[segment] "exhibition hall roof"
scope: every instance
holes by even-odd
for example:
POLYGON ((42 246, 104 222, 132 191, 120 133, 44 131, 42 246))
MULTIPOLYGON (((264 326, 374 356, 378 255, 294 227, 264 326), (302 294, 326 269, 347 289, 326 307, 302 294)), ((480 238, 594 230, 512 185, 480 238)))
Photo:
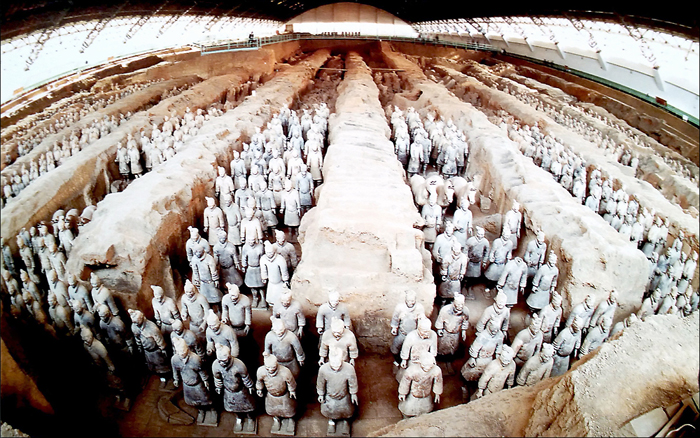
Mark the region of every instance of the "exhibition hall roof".
MULTIPOLYGON (((285 22, 305 11, 336 2, 320 0, 241 0, 234 1, 208 0, 105 0, 98 2, 86 0, 19 0, 2 3, 2 40, 49 27, 56 27, 76 21, 107 20, 129 16, 182 15, 204 15, 210 17, 232 16, 285 22)), ((666 7, 654 2, 624 2, 591 0, 502 2, 445 2, 438 4, 430 0, 365 0, 359 2, 384 10, 409 23, 462 18, 509 16, 577 17, 583 19, 607 20, 618 22, 624 20, 631 25, 665 29, 697 38, 698 34, 697 14, 681 6, 666 7)))
POLYGON ((297 35, 318 34, 358 35, 365 37, 401 37, 460 44, 470 44, 575 70, 613 84, 619 84, 652 99, 660 98, 694 118, 698 116, 699 100, 698 43, 700 35, 696 15, 679 7, 662 8, 651 2, 580 1, 494 2, 446 2, 440 4, 427 0, 364 0, 360 2, 339 2, 316 0, 106 0, 98 2, 83 0, 19 0, 2 4, 1 38, 2 42, 2 103, 55 79, 115 60, 159 50, 212 46, 247 40, 250 33, 263 38, 293 32, 297 35))

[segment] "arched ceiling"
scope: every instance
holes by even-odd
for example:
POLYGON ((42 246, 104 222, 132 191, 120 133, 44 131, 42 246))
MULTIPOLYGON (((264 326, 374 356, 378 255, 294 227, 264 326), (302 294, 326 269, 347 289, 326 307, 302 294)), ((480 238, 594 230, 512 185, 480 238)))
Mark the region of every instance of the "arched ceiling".
MULTIPOLYGON (((102 0, 97 7, 94 1, 82 0, 21 0, 2 3, 3 12, 0 33, 3 40, 49 27, 64 25, 72 22, 100 19, 110 19, 125 16, 143 16, 157 14, 179 15, 184 14, 218 16, 235 16, 273 20, 284 22, 306 11, 335 1, 313 0, 244 0, 240 1, 206 0, 102 0)), ((440 8, 432 0, 364 0, 359 2, 380 8, 410 23, 442 19, 524 15, 531 16, 573 16, 592 19, 618 21, 624 19, 627 24, 663 29, 697 39, 698 33, 697 15, 687 7, 666 7, 654 2, 628 2, 571 0, 566 2, 558 1, 546 1, 509 3, 497 2, 444 2, 440 8)))

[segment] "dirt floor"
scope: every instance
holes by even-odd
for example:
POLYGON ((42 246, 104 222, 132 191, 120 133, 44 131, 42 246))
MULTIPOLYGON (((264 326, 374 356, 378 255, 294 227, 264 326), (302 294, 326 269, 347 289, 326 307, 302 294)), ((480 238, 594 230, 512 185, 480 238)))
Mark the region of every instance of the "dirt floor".
MULTIPOLYGON (((358 397, 360 402, 352 426, 352 436, 364 436, 383 427, 394 424, 402 419, 398 406, 398 384, 394 376, 393 356, 365 355, 361 353, 356 362, 356 369, 360 386, 358 397)), ((152 376, 143 390, 133 401, 133 407, 127 412, 104 406, 104 415, 112 417, 118 424, 120 436, 233 436, 234 415, 226 412, 220 414, 218 427, 198 426, 175 426, 168 423, 158 414, 157 404, 160 397, 171 394, 160 390, 160 382, 156 376, 152 376)), ((318 356, 314 349, 318 344, 318 337, 309 334, 307 329, 303 342, 307 357, 298 386, 299 407, 297 415, 296 436, 326 436, 327 419, 321 415, 315 392, 315 380, 318 369, 318 356)), ((455 367, 456 372, 448 376, 445 363, 440 363, 445 380, 445 389, 439 405, 441 409, 462 404, 461 379, 458 371, 465 359, 456 360, 455 367)), ((270 311, 254 311, 253 318, 255 345, 245 355, 259 357, 269 322, 270 311)), ((258 399, 258 436, 269 436, 273 418, 265 414, 262 399, 258 399)), ((254 373, 254 367, 249 366, 249 373, 254 373)), ((247 365, 252 365, 253 361, 245 360, 247 365)))

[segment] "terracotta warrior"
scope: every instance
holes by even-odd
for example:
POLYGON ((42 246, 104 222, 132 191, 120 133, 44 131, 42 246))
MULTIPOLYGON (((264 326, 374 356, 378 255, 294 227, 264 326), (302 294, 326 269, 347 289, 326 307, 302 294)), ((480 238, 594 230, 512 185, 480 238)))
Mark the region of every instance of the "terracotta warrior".
POLYGON ((338 349, 342 355, 341 360, 349 362, 353 367, 355 364, 355 359, 357 359, 359 352, 355 335, 350 330, 346 328, 343 321, 337 317, 333 317, 331 323, 331 328, 323 333, 319 350, 319 366, 323 365, 328 359, 330 350, 338 349))
POLYGON ((170 341, 173 346, 175 338, 178 338, 184 340, 190 350, 199 356, 203 361, 206 357, 204 345, 191 330, 185 328, 184 323, 180 320, 174 320, 172 327, 172 331, 170 334, 170 341))
POLYGON ((541 328, 543 335, 543 342, 550 343, 557 336, 562 317, 562 306, 561 308, 562 296, 555 291, 552 296, 550 303, 537 314, 540 318, 542 322, 541 324, 541 328))
POLYGON ((510 232, 510 239, 512 243, 512 247, 514 250, 517 246, 519 237, 520 237, 520 232, 522 220, 522 214, 520 211, 520 206, 517 201, 513 201, 512 207, 509 211, 505 213, 504 218, 504 226, 508 228, 510 232))
POLYGON ((255 409, 255 401, 252 395, 254 391, 254 384, 244 363, 236 357, 231 356, 229 347, 216 343, 216 360, 212 365, 212 373, 217 394, 223 394, 223 406, 226 411, 236 414, 236 421, 234 427, 234 433, 255 433, 257 429, 257 421, 253 416, 255 409))
POLYGON ((93 313, 93 303, 90 294, 85 286, 79 281, 75 275, 71 273, 67 274, 68 292, 70 299, 82 301, 85 307, 89 312, 93 313))
POLYGON ((340 296, 338 292, 333 290, 328 293, 328 301, 320 306, 317 313, 316 322, 317 334, 322 335, 326 331, 331 329, 331 322, 333 317, 336 317, 340 319, 344 322, 346 328, 350 328, 351 324, 350 315, 347 306, 340 302, 340 296))
POLYGON ((466 253, 467 238, 473 234, 473 228, 472 224, 473 216, 471 211, 469 210, 470 204, 469 200, 467 196, 463 196, 460 200, 458 207, 453 216, 454 234, 458 241, 466 253))
POLYGON ((20 285, 16 278, 13 277, 9 270, 3 268, 1 273, 6 293, 9 295, 11 302, 11 313, 16 318, 21 318, 26 311, 26 304, 23 299, 20 285))
POLYGON ((522 386, 531 386, 542 380, 550 377, 554 361, 553 362, 554 349, 550 343, 543 344, 539 354, 532 356, 523 366, 517 376, 516 381, 517 385, 522 386))
POLYGON ((25 242, 25 240, 18 236, 17 241, 18 250, 22 260, 23 260, 27 272, 30 277, 35 283, 39 283, 40 279, 37 274, 36 263, 34 258, 34 254, 31 248, 25 242))
POLYGON ((300 169, 295 178, 295 186, 298 192, 300 202, 301 212, 302 216, 313 204, 313 189, 314 185, 311 173, 308 172, 306 164, 301 164, 300 169))
POLYGON ((57 332, 66 335, 72 335, 75 330, 72 319, 71 311, 70 307, 67 308, 61 305, 54 294, 48 294, 47 301, 49 306, 48 313, 57 332))
POLYGON ((296 413, 296 381, 289 369, 284 366, 278 364, 276 356, 269 354, 264 354, 264 365, 258 368, 256 375, 256 387, 258 396, 263 398, 263 388, 267 391, 265 398, 265 409, 267 414, 273 417, 272 433, 281 433, 294 434, 295 428, 295 423, 293 418, 296 413))
POLYGON ((96 321, 94 315, 85 308, 83 302, 78 300, 71 300, 69 303, 73 311, 73 316, 74 334, 78 334, 81 326, 89 327, 93 332, 97 332, 97 326, 96 321))
POLYGON ((71 309, 68 302, 70 299, 66 283, 58 279, 58 277, 55 271, 49 271, 46 276, 47 276, 47 282, 49 287, 49 291, 48 295, 54 295, 61 306, 69 310, 71 309))
POLYGON ((328 420, 328 434, 335 434, 338 427, 338 432, 345 435, 350 435, 349 421, 355 410, 353 405, 359 405, 357 394, 359 389, 358 382, 354 366, 343 360, 343 351, 339 348, 330 348, 328 363, 322 364, 319 370, 316 385, 318 401, 321 405, 321 412, 328 420))
POLYGON ((52 334, 55 335, 55 330, 50 324, 50 320, 43 308, 43 301, 38 293, 31 292, 29 288, 26 287, 27 284, 33 284, 29 278, 26 271, 22 270, 20 274, 23 278, 22 299, 26 305, 26 309, 30 316, 40 325, 52 334))
POLYGON ((557 255, 551 250, 548 257, 547 263, 540 266, 532 281, 532 291, 528 297, 526 302, 532 313, 537 312, 546 306, 555 292, 557 284, 559 272, 557 266, 557 255))
POLYGON ((536 233, 536 238, 530 241, 527 246, 523 259, 527 265, 528 269, 527 273, 528 279, 532 279, 536 274, 539 269, 545 262, 545 258, 547 250, 547 245, 545 241, 545 233, 541 230, 536 233))
POLYGON ((174 300, 170 297, 166 297, 163 290, 160 286, 151 285, 154 297, 152 300, 152 306, 154 314, 154 318, 156 323, 161 330, 165 338, 168 339, 172 330, 172 325, 175 320, 180 320, 180 315, 174 300))
POLYGON ((413 363, 417 362, 422 353, 427 352, 434 356, 438 354, 437 347, 437 342, 438 336, 431 328, 431 321, 425 317, 421 317, 418 322, 417 329, 408 333, 403 343, 400 354, 401 360, 400 368, 407 368, 409 361, 413 363))
POLYGON ((500 354, 503 344, 504 336, 496 320, 491 319, 488 323, 485 329, 479 333, 469 349, 470 358, 465 363, 461 369, 461 373, 464 379, 469 382, 478 380, 486 367, 494 358, 494 356, 500 354))
POLYGON ((240 251, 243 244, 241 237, 241 232, 240 227, 242 219, 242 214, 238 205, 233 202, 233 198, 230 194, 224 193, 222 196, 220 206, 224 214, 227 225, 227 240, 231 242, 236 248, 240 256, 240 251))
POLYGON ((635 313, 631 313, 626 319, 615 324, 612 330, 611 330, 609 338, 611 338, 617 334, 617 333, 621 332, 626 328, 640 321, 635 313))
POLYGON ((293 185, 291 180, 287 179, 284 184, 285 189, 282 193, 279 211, 283 214, 283 222, 285 226, 295 228, 300 225, 301 211, 302 206, 298 191, 293 189, 293 185))
POLYGON ((201 425, 203 424, 216 425, 218 422, 216 411, 212 408, 213 402, 210 392, 209 381, 209 375, 199 356, 189 349, 186 342, 181 338, 173 338, 174 353, 171 359, 174 386, 177 387, 182 383, 185 403, 198 409, 197 424, 201 425))
POLYGON ((444 300, 450 300, 461 294, 461 287, 462 281, 466 272, 468 263, 466 255, 462 252, 460 244, 455 241, 451 247, 449 252, 442 260, 440 268, 440 273, 442 278, 442 282, 438 288, 438 295, 444 300))
POLYGON ((90 276, 90 281, 92 288, 91 295, 93 300, 94 306, 101 304, 105 304, 109 307, 112 314, 119 317, 119 311, 112 293, 106 286, 104 286, 100 278, 93 271, 90 276))
POLYGON ((298 264, 298 259, 296 251, 294 247, 291 243, 286 241, 286 237, 284 232, 280 230, 275 230, 275 234, 276 240, 273 245, 275 248, 276 252, 284 257, 287 263, 288 273, 292 274, 298 264))
POLYGON ((516 366, 514 360, 514 352, 509 346, 504 345, 498 359, 491 361, 486 367, 478 382, 478 388, 472 399, 478 399, 492 393, 497 392, 503 389, 506 384, 510 388, 513 386, 515 379, 516 366))
POLYGON ((64 280, 66 273, 66 266, 67 260, 65 254, 59 250, 55 242, 50 242, 47 246, 48 252, 48 259, 52 270, 56 271, 59 279, 64 280))
POLYGON ((464 306, 465 300, 464 295, 456 294, 452 303, 442 307, 435 322, 435 327, 438 337, 438 342, 437 347, 439 356, 452 356, 456 353, 460 340, 465 343, 467 331, 469 327, 469 310, 464 306))
POLYGON ((424 241, 428 250, 434 244, 442 222, 442 209, 437 203, 437 198, 435 194, 431 194, 428 198, 428 202, 423 206, 421 214, 425 225, 423 229, 424 237, 424 241))
POLYGON ((210 308, 209 303, 203 295, 199 294, 188 278, 185 282, 184 292, 180 299, 180 309, 182 320, 189 320, 189 328, 197 337, 202 344, 205 340, 206 322, 206 317, 210 308))
POLYGON ((237 337, 231 326, 222 323, 214 311, 210 310, 207 316, 206 343, 206 349, 207 355, 213 355, 216 344, 226 345, 230 349, 231 355, 238 358, 240 349, 237 337))
POLYGON ((221 302, 222 294, 219 288, 219 276, 217 267, 215 262, 213 256, 206 252, 203 246, 196 244, 193 247, 193 256, 191 261, 192 273, 192 283, 199 288, 200 293, 205 297, 212 308, 218 308, 221 302))
POLYGON ((264 253, 263 245, 254 239, 249 239, 242 248, 242 254, 241 261, 242 267, 245 272, 245 276, 244 280, 245 284, 251 291, 253 295, 252 308, 266 308, 266 302, 264 292, 264 284, 262 280, 260 264, 264 253))
POLYGON ((527 282, 527 266, 523 260, 519 257, 515 257, 507 262, 497 283, 497 288, 503 291, 507 298, 505 306, 512 307, 517 303, 519 295, 523 292, 527 282))
POLYGON ((592 316, 588 325, 589 330, 598 325, 600 320, 604 318, 608 318, 608 324, 605 328, 606 333, 611 330, 615 312, 618 306, 617 291, 613 289, 610 293, 608 299, 599 303, 592 316))
POLYGON ((211 247, 207 241, 201 237, 197 228, 193 227, 188 227, 190 234, 190 238, 186 242, 186 251, 188 262, 191 264, 194 257, 194 249, 195 245, 199 245, 203 248, 206 253, 211 253, 211 247))
POLYGON ((218 240, 213 246, 213 258, 219 269, 219 277, 222 284, 231 283, 239 287, 243 284, 243 279, 239 271, 241 267, 238 250, 234 244, 228 240, 228 236, 225 230, 218 230, 217 234, 218 240))
POLYGON ((612 315, 606 314, 597 321, 596 325, 590 328, 577 353, 577 357, 582 357, 601 346, 608 337, 612 324, 612 315))
POLYGON ((241 211, 243 215, 243 219, 241 223, 242 240, 245 242, 250 238, 254 238, 261 242, 268 233, 265 223, 265 218, 259 204, 257 203, 255 194, 251 194, 251 196, 247 198, 245 202, 241 207, 241 211))
POLYGON ((235 191, 235 187, 232 178, 226 174, 225 168, 219 166, 217 170, 218 174, 215 181, 215 193, 219 200, 220 205, 224 204, 223 200, 223 196, 227 194, 232 198, 233 198, 235 191))
POLYGON ((521 367, 533 356, 538 354, 543 342, 543 337, 541 329, 542 322, 538 315, 534 315, 528 327, 520 331, 515 337, 511 345, 514 355, 514 360, 517 366, 521 367))
POLYGON ((661 303, 663 298, 662 298, 660 289, 656 288, 648 297, 643 300, 641 307, 637 313, 637 317, 641 320, 644 321, 648 316, 656 314, 657 311, 661 303))
POLYGON ((280 364, 284 366, 290 370, 295 379, 299 376, 300 372, 305 360, 305 355, 298 337, 292 332, 287 329, 282 321, 271 316, 272 323, 272 327, 265 337, 264 346, 264 352, 275 356, 280 364))
POLYGON ((108 346, 112 345, 124 352, 134 353, 134 341, 125 324, 119 316, 113 316, 107 305, 101 304, 97 306, 97 313, 99 317, 99 327, 108 346))
POLYGON ((129 309, 128 312, 132 321, 131 329, 138 349, 145 357, 146 363, 150 371, 159 375, 162 383, 167 381, 167 376, 171 371, 170 365, 166 349, 166 344, 161 332, 158 328, 156 324, 146 318, 140 310, 129 309))
POLYGON ((505 338, 510 322, 510 310, 506 305, 507 298, 503 292, 498 292, 495 298, 493 304, 485 309, 475 327, 477 335, 486 328, 489 321, 494 320, 495 324, 499 327, 505 338))
POLYGON ((246 178, 248 171, 246 167, 246 163, 244 159, 240 157, 240 153, 237 151, 233 152, 234 159, 230 163, 231 174, 233 175, 233 181, 236 189, 240 189, 241 187, 245 187, 246 183, 246 178))
MULTIPOLYGON (((467 253, 468 259, 467 269, 465 274, 468 279, 476 279, 480 278, 488 260, 488 255, 490 251, 490 243, 485 237, 485 232, 482 227, 476 226, 476 234, 467 240, 465 251, 467 253)), ((471 294, 466 298, 475 299, 475 297, 471 294)))
POLYGON ((509 227, 504 227, 502 235, 494 240, 491 245, 491 249, 488 258, 489 264, 484 274, 487 279, 495 282, 499 280, 501 274, 505 268, 506 262, 512 258, 513 243, 510 237, 511 233, 509 227))
POLYGON ((581 321, 578 317, 574 317, 573 321, 560 332, 552 344, 555 352, 552 372, 551 376, 558 376, 567 372, 569 367, 571 355, 577 352, 581 345, 581 333, 580 326, 582 325, 581 321))
POLYGON ((278 220, 276 214, 277 205, 272 187, 272 183, 264 183, 264 190, 255 193, 256 205, 261 209, 263 220, 261 224, 264 230, 266 235, 270 229, 275 229, 278 224, 278 220))
POLYGON ((93 332, 88 328, 83 326, 79 331, 85 349, 90 355, 97 366, 105 365, 109 371, 113 372, 115 368, 106 348, 99 340, 95 339, 93 332))
POLYGON ((696 270, 698 262, 698 251, 693 251, 691 257, 685 257, 686 259, 684 262, 683 267, 680 278, 678 282, 678 291, 680 295, 684 295, 689 286, 692 282, 695 275, 696 270))
POLYGON ((399 409, 404 417, 412 417, 428 413, 432 411, 434 407, 434 403, 439 403, 441 395, 443 391, 443 382, 442 371, 436 364, 434 356, 428 352, 424 352, 419 358, 418 363, 413 363, 403 374, 399 386, 399 409))
POLYGON ((391 332, 394 337, 391 347, 392 354, 399 355, 406 337, 409 333, 417 328, 419 319, 425 317, 425 311, 423 305, 417 302, 415 292, 411 290, 406 290, 404 302, 397 304, 394 310, 391 322, 391 332))
POLYGON ((286 261, 281 255, 277 254, 273 245, 266 240, 264 246, 265 252, 265 256, 260 259, 261 274, 262 282, 267 284, 267 290, 264 298, 269 307, 273 307, 279 299, 285 287, 289 287, 289 274, 287 270, 287 265, 286 261))
MULTIPOLYGON (((450 221, 446 221, 444 229, 444 232, 436 237, 432 252, 433 257, 439 266, 441 264, 444 258, 451 253, 454 243, 459 243, 454 233, 454 224, 450 221)), ((460 251, 461 253, 461 246, 460 251)))
POLYGON ((595 308, 593 304, 593 296, 589 294, 585 297, 584 301, 578 304, 573 307, 566 322, 566 326, 570 326, 575 318, 578 318, 580 323, 579 328, 581 330, 587 329, 590 323, 592 316, 594 312, 595 308))
POLYGON ((241 294, 238 286, 231 283, 226 283, 228 293, 222 299, 222 322, 231 326, 238 337, 244 337, 249 334, 252 320, 252 311, 251 300, 245 295, 241 294))
POLYGON ((288 289, 284 289, 277 303, 273 306, 272 313, 275 317, 281 319, 287 329, 295 333, 300 340, 303 334, 303 329, 306 324, 306 320, 302 311, 300 303, 292 298, 292 292, 288 289))

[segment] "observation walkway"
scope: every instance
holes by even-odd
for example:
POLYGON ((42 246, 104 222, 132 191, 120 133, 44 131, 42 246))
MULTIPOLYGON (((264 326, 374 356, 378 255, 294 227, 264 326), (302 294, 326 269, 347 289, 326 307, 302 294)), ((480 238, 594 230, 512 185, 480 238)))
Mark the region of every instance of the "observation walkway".
POLYGON ((196 43, 192 45, 200 50, 202 56, 208 54, 235 51, 248 50, 255 50, 263 46, 287 41, 306 40, 330 40, 328 39, 347 40, 390 41, 429 44, 475 50, 498 52, 500 50, 494 46, 472 42, 459 42, 439 39, 438 37, 429 38, 423 37, 408 37, 373 35, 363 35, 353 32, 327 32, 320 34, 298 33, 291 33, 271 36, 240 40, 226 40, 209 43, 196 43))

